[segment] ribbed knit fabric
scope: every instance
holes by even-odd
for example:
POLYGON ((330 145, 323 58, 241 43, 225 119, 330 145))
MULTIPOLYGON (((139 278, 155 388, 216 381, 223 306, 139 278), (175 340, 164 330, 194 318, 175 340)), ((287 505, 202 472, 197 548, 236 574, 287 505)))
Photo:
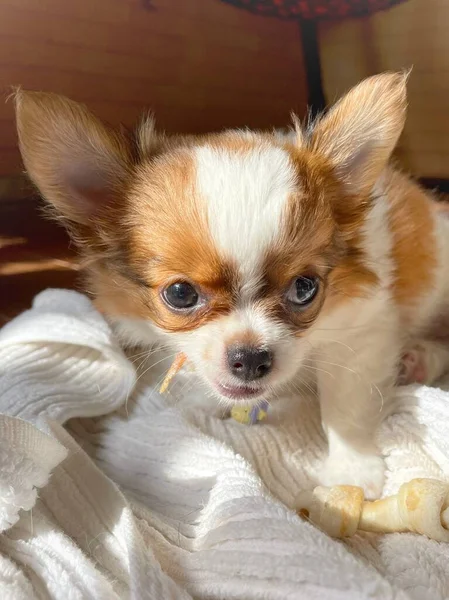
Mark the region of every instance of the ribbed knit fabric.
MULTIPOLYGON (((315 398, 298 398, 296 409, 274 413, 267 423, 250 427, 185 409, 202 392, 191 373, 179 374, 165 399, 155 391, 172 359, 157 353, 126 358, 115 341, 109 327, 84 296, 72 292, 49 290, 36 298, 33 308, 0 331, 0 412, 7 416, 0 416, 0 564, 0 598, 110 599, 163 600, 191 598, 224 600, 289 599, 322 600, 389 599, 439 600, 449 597, 449 546, 408 534, 382 536, 360 535, 344 543, 335 541, 294 515, 294 499, 300 489, 313 487, 325 450, 315 398)), ((379 442, 387 457, 388 477, 385 493, 393 493, 402 482, 421 475, 449 479, 449 393, 438 389, 407 388, 397 394, 401 411, 387 420, 379 434, 379 442)))

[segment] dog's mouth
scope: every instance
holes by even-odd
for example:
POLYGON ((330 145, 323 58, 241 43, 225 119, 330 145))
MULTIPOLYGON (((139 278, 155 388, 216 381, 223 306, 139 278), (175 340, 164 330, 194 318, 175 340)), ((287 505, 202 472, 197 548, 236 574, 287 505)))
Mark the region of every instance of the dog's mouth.
POLYGON ((242 385, 235 386, 221 383, 216 383, 215 386, 219 394, 231 400, 238 401, 245 401, 257 399, 263 396, 265 391, 263 387, 253 387, 242 385))

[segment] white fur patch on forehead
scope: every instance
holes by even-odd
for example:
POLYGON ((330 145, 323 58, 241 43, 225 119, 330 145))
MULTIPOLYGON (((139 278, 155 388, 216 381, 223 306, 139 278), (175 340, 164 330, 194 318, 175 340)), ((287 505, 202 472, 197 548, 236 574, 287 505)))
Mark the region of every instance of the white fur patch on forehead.
POLYGON ((287 152, 281 148, 267 145, 251 148, 221 148, 205 146, 195 148, 197 188, 206 205, 209 227, 214 242, 224 258, 234 260, 239 266, 243 287, 247 286, 252 287, 260 275, 259 270, 265 251, 280 233, 284 209, 290 195, 297 185, 295 172, 287 152))

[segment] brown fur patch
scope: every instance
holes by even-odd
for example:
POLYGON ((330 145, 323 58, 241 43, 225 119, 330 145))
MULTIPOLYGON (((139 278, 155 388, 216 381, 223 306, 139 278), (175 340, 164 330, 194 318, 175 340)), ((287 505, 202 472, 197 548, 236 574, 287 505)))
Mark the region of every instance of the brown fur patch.
POLYGON ((277 318, 288 322, 301 334, 315 319, 323 306, 326 311, 332 310, 338 304, 352 298, 363 296, 378 283, 377 277, 366 265, 359 237, 370 203, 368 199, 351 196, 337 179, 330 164, 320 156, 305 149, 298 149, 292 146, 286 146, 298 174, 299 192, 291 197, 285 215, 285 224, 283 234, 267 255, 265 260, 266 286, 263 303, 264 309, 269 311, 277 318), (320 281, 320 289, 314 301, 304 309, 295 309, 283 301, 284 295, 294 279, 302 275, 316 275, 320 281))
POLYGON ((393 285, 393 292, 396 302, 405 309, 416 306, 433 285, 437 263, 437 252, 433 216, 435 208, 433 200, 414 182, 397 172, 391 172, 388 184, 388 197, 390 205, 389 218, 389 225, 393 238, 392 256, 395 264, 395 277, 393 285))
POLYGON ((136 179, 127 199, 127 217, 122 234, 125 240, 126 252, 126 262, 141 282, 138 291, 134 289, 133 300, 129 302, 123 298, 123 294, 112 293, 104 283, 102 291, 96 283, 99 304, 115 314, 131 314, 141 318, 151 319, 158 326, 168 331, 187 331, 197 327, 206 321, 231 310, 234 300, 234 292, 237 286, 237 274, 234 265, 223 260, 212 242, 208 228, 205 208, 195 190, 195 167, 189 149, 179 149, 141 165, 137 170, 136 179), (176 281, 188 281, 192 283, 205 301, 202 307, 191 311, 179 312, 173 311, 166 305, 161 296, 163 289, 176 281))

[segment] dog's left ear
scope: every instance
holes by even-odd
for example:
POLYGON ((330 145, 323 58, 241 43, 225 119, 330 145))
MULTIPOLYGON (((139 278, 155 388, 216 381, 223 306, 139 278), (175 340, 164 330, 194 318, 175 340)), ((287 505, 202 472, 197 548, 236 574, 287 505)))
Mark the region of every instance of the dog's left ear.
POLYGON ((20 150, 29 175, 47 201, 52 204, 65 221, 79 228, 94 229, 102 215, 107 215, 114 202, 122 200, 123 189, 127 179, 131 157, 130 149, 124 136, 103 124, 82 105, 59 95, 36 92, 26 92, 18 90, 15 95, 16 116, 20 150))
POLYGON ((359 194, 366 194, 370 192, 388 161, 404 127, 407 103, 406 94, 407 74, 386 73, 366 79, 350 91, 318 121, 313 130, 310 142, 310 149, 326 156, 334 167, 338 176, 344 183, 350 193, 359 194))

